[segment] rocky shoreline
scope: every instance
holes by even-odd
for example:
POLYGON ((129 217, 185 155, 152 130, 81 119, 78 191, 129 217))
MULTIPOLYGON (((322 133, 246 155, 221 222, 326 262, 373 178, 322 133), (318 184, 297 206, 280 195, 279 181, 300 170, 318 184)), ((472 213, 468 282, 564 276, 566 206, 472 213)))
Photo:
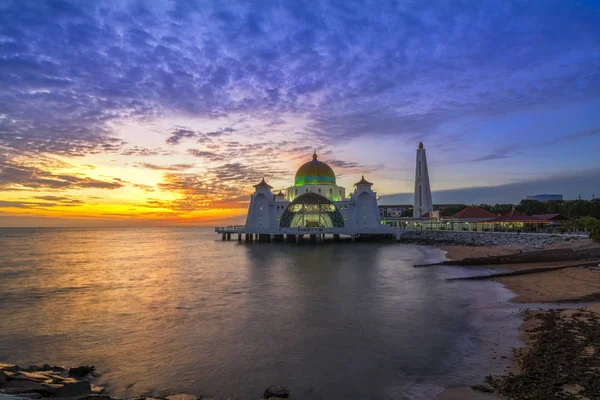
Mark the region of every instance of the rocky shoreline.
MULTIPOLYGON (((0 400, 36 400, 52 398, 54 400, 125 400, 112 397, 105 392, 104 388, 95 385, 91 382, 99 375, 93 366, 80 366, 71 368, 60 366, 49 365, 22 367, 16 365, 0 363, 0 400)), ((126 400, 235 400, 231 398, 219 399, 187 394, 175 394, 167 396, 137 396, 126 400)), ((287 388, 277 385, 267 387, 259 400, 278 400, 290 398, 290 392, 287 388)))
POLYGON ((589 240, 577 240, 548 246, 543 250, 524 252, 522 247, 514 246, 499 247, 447 246, 448 257, 455 260, 443 262, 436 265, 462 265, 468 268, 490 267, 501 266, 503 270, 493 274, 477 275, 460 278, 476 282, 482 279, 491 279, 503 284, 516 294, 515 303, 552 303, 550 310, 527 308, 522 313, 524 321, 521 330, 524 347, 515 349, 512 355, 513 365, 509 374, 498 376, 488 376, 485 382, 471 387, 450 388, 439 396, 438 400, 488 400, 497 399, 536 400, 563 399, 600 400, 600 287, 600 245, 589 240), (573 305, 576 303, 586 303, 584 307, 573 305), (557 307, 565 307, 565 309, 552 309, 557 307))
POLYGON ((567 241, 576 240, 580 237, 529 233, 493 232, 443 231, 414 230, 405 232, 401 235, 400 242, 407 243, 436 246, 443 245, 489 246, 521 246, 525 248, 539 248, 567 241))

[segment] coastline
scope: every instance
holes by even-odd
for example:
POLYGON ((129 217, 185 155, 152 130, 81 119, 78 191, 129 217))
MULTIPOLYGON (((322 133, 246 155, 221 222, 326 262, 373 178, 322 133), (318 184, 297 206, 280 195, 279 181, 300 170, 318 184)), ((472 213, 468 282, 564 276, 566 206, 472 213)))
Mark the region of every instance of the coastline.
MULTIPOLYGON (((580 348, 575 345, 585 338, 588 330, 600 330, 600 266, 572 267, 523 275, 507 276, 490 278, 513 292, 515 296, 512 303, 526 306, 521 312, 520 343, 515 343, 513 354, 500 355, 510 359, 512 365, 507 375, 492 377, 479 385, 450 387, 438 395, 437 400, 481 400, 519 398, 520 391, 527 392, 528 399, 542 399, 554 393, 547 392, 539 397, 534 397, 526 385, 544 383, 551 388, 556 382, 542 380, 552 376, 531 378, 532 370, 550 364, 544 357, 549 351, 543 347, 560 338, 568 349, 551 353, 556 359, 553 363, 569 362, 563 358, 579 359, 597 358, 599 351, 592 346, 580 348), (516 384, 526 386, 515 389, 516 384), (572 352, 584 352, 579 355, 572 352)), ((524 251, 523 246, 515 245, 480 246, 453 244, 436 245, 444 251, 449 262, 470 258, 481 258, 510 255, 524 251)), ((571 381, 565 381, 556 391, 567 396, 573 395, 581 400, 599 398, 598 387, 588 383, 589 374, 597 375, 600 382, 600 375, 593 367, 575 376, 570 376, 571 381)), ((506 272, 529 270, 535 268, 562 267, 575 264, 573 261, 548 262, 487 265, 484 267, 506 272)), ((534 249, 550 251, 560 249, 584 250, 600 248, 600 244, 585 240, 563 241, 534 249)), ((554 371, 546 372, 549 376, 554 371)))

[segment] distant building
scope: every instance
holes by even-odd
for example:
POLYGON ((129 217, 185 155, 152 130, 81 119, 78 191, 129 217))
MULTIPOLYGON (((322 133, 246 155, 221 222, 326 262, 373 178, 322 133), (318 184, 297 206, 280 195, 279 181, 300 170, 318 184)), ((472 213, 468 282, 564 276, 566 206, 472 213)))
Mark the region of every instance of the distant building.
POLYGON ((378 205, 379 209, 380 217, 383 218, 400 217, 405 211, 413 208, 413 205, 378 205))
POLYGON ((539 195, 531 195, 526 197, 527 200, 534 200, 542 202, 544 202, 556 200, 563 200, 563 195, 561 194, 541 194, 539 195))
POLYGON ((497 218, 498 216, 480 207, 476 206, 470 206, 472 207, 467 207, 451 216, 451 220, 452 219, 458 220, 464 222, 485 222, 493 220, 497 218))

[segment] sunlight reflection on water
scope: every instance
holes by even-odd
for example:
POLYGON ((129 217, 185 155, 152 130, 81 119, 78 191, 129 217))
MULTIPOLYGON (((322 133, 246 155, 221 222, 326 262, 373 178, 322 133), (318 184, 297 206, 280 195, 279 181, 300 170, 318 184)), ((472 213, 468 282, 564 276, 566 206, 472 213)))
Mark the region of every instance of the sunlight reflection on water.
POLYGON ((0 333, 0 362, 28 364, 94 364, 102 374, 100 381, 115 395, 186 392, 210 396, 235 396, 239 398, 257 398, 268 384, 278 383, 291 387, 294 397, 316 399, 431 399, 445 384, 474 383, 488 373, 500 372, 507 362, 488 357, 491 348, 497 352, 516 341, 518 322, 515 309, 506 305, 511 293, 494 282, 446 282, 444 278, 465 275, 464 268, 412 268, 412 264, 430 262, 442 257, 440 250, 412 245, 372 243, 301 245, 278 243, 266 244, 225 242, 206 228, 166 228, 154 229, 0 229, 0 333))

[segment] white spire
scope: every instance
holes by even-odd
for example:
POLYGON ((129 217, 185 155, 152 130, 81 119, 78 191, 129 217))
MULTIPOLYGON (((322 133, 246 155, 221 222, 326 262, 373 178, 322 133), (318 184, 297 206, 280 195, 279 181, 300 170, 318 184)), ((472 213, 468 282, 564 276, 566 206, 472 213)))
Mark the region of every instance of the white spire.
POLYGON ((420 142, 417 150, 416 165, 415 186, 414 201, 413 218, 419 218, 424 214, 433 211, 433 208, 431 191, 427 164, 426 153, 422 142, 420 142))

